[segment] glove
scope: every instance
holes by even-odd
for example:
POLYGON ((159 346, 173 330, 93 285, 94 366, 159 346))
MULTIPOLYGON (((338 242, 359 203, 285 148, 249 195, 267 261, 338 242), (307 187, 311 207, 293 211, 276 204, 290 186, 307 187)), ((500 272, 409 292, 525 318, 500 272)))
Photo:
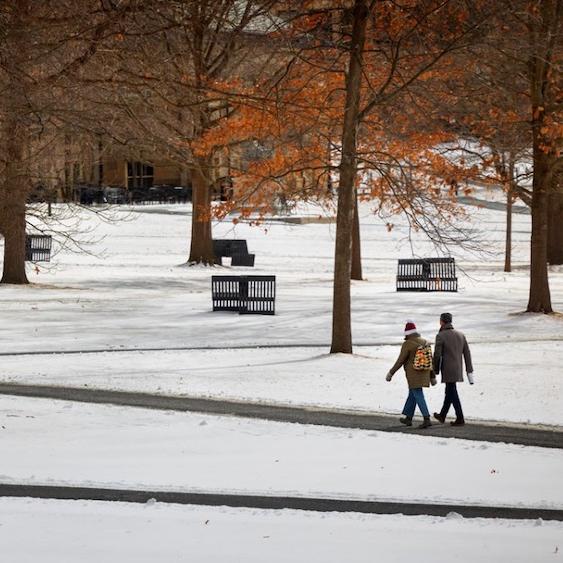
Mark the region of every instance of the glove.
POLYGON ((392 372, 388 372, 388 374, 386 376, 386 381, 390 382, 392 380, 393 374, 390 373, 392 372))
POLYGON ((437 380, 435 376, 433 376, 430 378, 430 382, 432 386, 435 386, 437 384, 437 380))
POLYGON ((474 376, 473 372, 469 372, 471 373, 467 373, 467 377, 470 384, 473 385, 474 383, 474 376))

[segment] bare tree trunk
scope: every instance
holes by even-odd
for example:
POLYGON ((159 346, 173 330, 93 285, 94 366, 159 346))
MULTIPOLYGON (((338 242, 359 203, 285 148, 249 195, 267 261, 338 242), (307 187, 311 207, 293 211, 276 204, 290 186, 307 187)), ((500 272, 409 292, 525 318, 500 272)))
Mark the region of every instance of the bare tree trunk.
POLYGON ((21 32, 26 26, 30 10, 30 0, 13 3, 12 18, 3 37, 4 46, 10 54, 3 59, 3 69, 7 70, 8 81, 0 101, 3 114, 1 139, 3 153, 0 183, 0 232, 4 238, 4 254, 2 278, 0 283, 13 284, 29 284, 25 269, 25 248, 26 202, 30 189, 30 176, 28 156, 30 133, 26 117, 30 109, 26 79, 27 75, 24 71, 29 56, 28 49, 30 42, 21 32))
POLYGON ((5 246, 4 250, 3 273, 0 283, 13 284, 29 284, 26 274, 25 262, 26 197, 29 191, 29 177, 25 160, 26 125, 18 119, 18 115, 15 111, 7 121, 5 133, 6 145, 6 162, 0 190, 0 231, 4 237, 5 246))
POLYGON ((549 313, 553 312, 551 301, 548 274, 547 259, 548 221, 549 185, 547 157, 539 147, 534 146, 534 170, 532 204, 531 210, 532 216, 530 279, 530 288, 527 312, 538 312, 549 313))
POLYGON ((359 111, 359 105, 362 75, 363 51, 365 40, 368 10, 365 0, 355 0, 353 11, 353 24, 350 48, 350 57, 348 73, 346 79, 346 102, 342 138, 342 153, 340 167, 335 252, 334 284, 333 291, 333 316, 331 353, 352 353, 351 312, 351 302, 350 293, 352 230, 354 217, 355 181, 357 170, 357 134, 359 111))
POLYGON ((352 254, 351 277, 352 280, 362 280, 363 278, 362 268, 361 251, 360 220, 359 222, 358 202, 357 193, 355 195, 355 202, 354 217, 352 239, 352 254))
POLYGON ((197 157, 192 174, 192 223, 190 253, 188 262, 192 264, 201 263, 199 264, 213 265, 215 258, 213 250, 212 235, 211 210, 211 194, 209 176, 209 166, 206 157, 197 157))
POLYGON ((25 266, 25 230, 26 226, 25 211, 25 201, 21 200, 20 194, 14 193, 11 201, 6 202, 5 208, 10 210, 10 215, 2 219, 2 233, 4 236, 4 257, 2 278, 0 283, 5 284, 28 284, 25 266))
POLYGON ((556 185, 550 196, 550 201, 548 215, 548 262, 552 265, 559 265, 563 264, 563 193, 562 188, 556 185))
POLYGON ((505 255, 504 272, 511 272, 512 270, 511 264, 512 246, 512 216, 513 200, 512 191, 509 186, 507 193, 506 206, 506 230, 505 251, 505 255))
POLYGON ((514 177, 514 158, 512 154, 509 155, 508 177, 506 180, 506 229, 505 252, 505 257, 504 272, 512 272, 511 260, 512 254, 512 228, 514 193, 513 187, 514 177))

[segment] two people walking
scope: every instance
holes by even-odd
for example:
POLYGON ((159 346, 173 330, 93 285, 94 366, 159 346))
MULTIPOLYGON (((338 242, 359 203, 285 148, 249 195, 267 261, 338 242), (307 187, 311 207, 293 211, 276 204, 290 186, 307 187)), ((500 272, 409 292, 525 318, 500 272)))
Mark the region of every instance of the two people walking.
POLYGON ((440 331, 436 337, 434 354, 432 362, 425 363, 423 358, 429 347, 429 343, 421 337, 413 321, 407 321, 404 332, 405 339, 397 360, 386 376, 386 381, 391 381, 394 374, 402 367, 404 368, 409 389, 409 393, 402 412, 403 416, 399 422, 411 427, 416 405, 423 416, 423 421, 418 428, 426 428, 432 425, 429 410, 424 395, 424 387, 437 384, 436 375, 442 373, 442 383, 446 383, 446 390, 442 408, 439 413, 434 412, 434 418, 441 423, 445 422, 449 410, 452 404, 457 418, 451 424, 458 427, 465 423, 463 412, 457 389, 457 383, 463 381, 463 372, 462 357, 464 361, 469 382, 473 384, 473 369, 470 351, 467 341, 463 333, 454 329, 452 323, 452 314, 443 312, 440 318, 440 331))

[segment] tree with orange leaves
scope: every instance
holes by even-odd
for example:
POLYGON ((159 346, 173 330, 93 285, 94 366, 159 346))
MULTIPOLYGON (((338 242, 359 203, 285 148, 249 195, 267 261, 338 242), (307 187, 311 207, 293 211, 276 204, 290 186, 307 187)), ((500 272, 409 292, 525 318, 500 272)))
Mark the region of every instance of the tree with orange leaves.
POLYGON ((338 174, 338 193, 333 304, 332 352, 352 353, 350 301, 352 242, 357 187, 361 182, 368 184, 371 196, 379 198, 381 207, 406 214, 414 228, 424 228, 440 243, 446 238, 439 225, 438 217, 451 218, 456 209, 447 182, 456 168, 433 148, 453 137, 435 124, 439 122, 422 114, 428 106, 416 86, 437 79, 446 60, 469 39, 483 18, 480 2, 461 4, 454 2, 407 2, 399 5, 395 2, 356 0, 352 2, 314 2, 296 5, 286 31, 288 61, 282 72, 261 85, 261 91, 268 91, 259 104, 247 102, 259 98, 250 91, 247 98, 238 100, 237 115, 209 134, 241 142, 249 138, 262 139, 270 148, 270 157, 248 165, 238 183, 245 200, 283 189, 283 180, 298 171, 307 175, 307 192, 324 188, 331 173, 338 174), (327 144, 337 154, 336 163, 327 158, 327 144))
POLYGON ((225 146, 223 139, 212 138, 209 133, 217 123, 231 116, 230 98, 233 93, 242 91, 271 55, 265 50, 256 52, 255 47, 265 45, 265 32, 274 24, 269 10, 275 0, 168 0, 141 0, 139 10, 130 21, 120 49, 107 56, 107 63, 101 77, 92 81, 104 88, 109 105, 119 118, 124 137, 135 140, 135 144, 146 148, 148 153, 164 155, 190 171, 193 209, 188 263, 213 265, 215 260, 212 242, 212 196, 216 181, 217 158, 225 146))

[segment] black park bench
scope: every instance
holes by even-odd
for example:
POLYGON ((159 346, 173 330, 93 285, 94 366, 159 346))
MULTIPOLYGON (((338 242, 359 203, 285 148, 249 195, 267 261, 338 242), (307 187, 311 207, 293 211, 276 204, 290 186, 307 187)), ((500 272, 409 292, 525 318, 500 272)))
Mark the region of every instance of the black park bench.
POLYGON ((51 257, 52 239, 51 235, 33 234, 26 234, 25 243, 25 261, 37 262, 42 261, 49 262, 51 257))
POLYGON ((254 266, 255 256, 254 254, 249 254, 246 240, 238 239, 213 239, 213 248, 215 256, 215 263, 221 265, 222 265, 222 257, 231 257, 231 266, 247 266, 252 267, 254 266))
POLYGON ((434 292, 438 291, 449 292, 457 292, 458 286, 458 281, 456 275, 455 262, 455 258, 425 258, 423 259, 399 259, 396 282, 396 287, 397 291, 413 291, 434 292))
POLYGON ((275 315, 275 300, 276 280, 275 276, 212 276, 212 295, 213 311, 236 311, 240 314, 254 314, 275 315))

